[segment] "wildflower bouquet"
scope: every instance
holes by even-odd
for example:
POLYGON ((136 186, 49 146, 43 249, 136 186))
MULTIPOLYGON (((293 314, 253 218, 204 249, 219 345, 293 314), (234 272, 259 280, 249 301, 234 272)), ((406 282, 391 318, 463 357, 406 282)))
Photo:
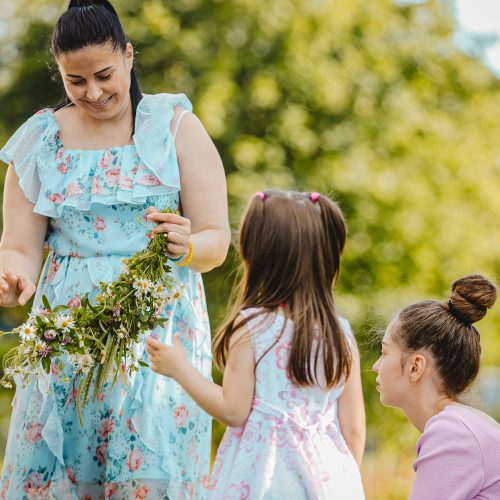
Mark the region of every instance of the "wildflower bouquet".
POLYGON ((171 274, 167 259, 167 240, 163 234, 156 234, 146 248, 127 259, 123 259, 123 271, 116 280, 110 283, 100 282, 99 292, 95 299, 95 305, 90 302, 89 292, 82 298, 80 307, 57 306, 52 309, 46 297, 42 297, 43 307, 32 312, 27 322, 8 333, 19 334, 20 344, 5 354, 3 361, 4 374, 0 383, 6 387, 12 387, 12 378, 18 374, 23 384, 27 384, 32 376, 37 376, 41 370, 50 373, 53 358, 58 358, 58 363, 62 363, 62 355, 67 353, 67 358, 73 366, 73 383, 77 385, 76 403, 81 424, 83 420, 81 411, 88 401, 93 384, 93 400, 97 398, 115 365, 113 385, 119 375, 127 386, 127 376, 138 370, 139 365, 148 365, 135 357, 132 347, 145 332, 153 329, 167 321, 161 314, 165 306, 180 296, 180 287, 171 274))

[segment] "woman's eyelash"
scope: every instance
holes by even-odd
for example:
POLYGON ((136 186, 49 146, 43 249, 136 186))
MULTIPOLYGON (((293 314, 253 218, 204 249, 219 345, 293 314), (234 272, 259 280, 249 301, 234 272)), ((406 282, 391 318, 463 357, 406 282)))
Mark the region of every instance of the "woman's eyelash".
MULTIPOLYGON (((103 81, 111 79, 112 73, 111 73, 107 75, 101 75, 97 77, 98 79, 103 81)), ((76 85, 80 85, 84 83, 84 80, 79 80, 77 81, 71 81, 72 84, 76 85)))

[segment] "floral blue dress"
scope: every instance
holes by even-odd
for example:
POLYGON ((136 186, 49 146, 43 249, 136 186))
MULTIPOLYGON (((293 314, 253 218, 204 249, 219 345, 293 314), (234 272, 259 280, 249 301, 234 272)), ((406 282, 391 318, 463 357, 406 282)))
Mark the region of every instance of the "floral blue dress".
MULTIPOLYGON (((130 377, 128 387, 119 378, 112 389, 110 380, 95 402, 90 401, 83 411, 84 425, 80 425, 75 406, 71 366, 66 360, 60 359, 52 363, 50 376, 38 378, 23 388, 18 384, 13 403, 13 411, 0 484, 0 499, 156 499, 203 498, 202 485, 208 473, 211 437, 211 420, 173 379, 161 376, 144 367, 130 377)), ((39 280, 34 306, 39 305, 43 293, 52 305, 67 304, 77 307, 86 291, 94 295, 100 282, 115 280, 122 268, 121 259, 147 246, 147 228, 137 222, 137 217, 143 217, 148 206, 176 209, 179 204, 180 180, 174 140, 170 127, 176 105, 191 111, 191 104, 184 95, 145 95, 138 107, 133 145, 102 150, 69 150, 61 143, 58 123, 51 109, 45 109, 30 118, 13 136, 0 153, 0 159, 14 165, 21 187, 37 213, 48 217, 49 225, 46 241, 49 252, 39 280)), ((167 324, 155 332, 163 342, 171 343, 174 333, 179 333, 193 364, 209 379, 211 371, 210 331, 201 275, 186 268, 173 265, 174 276, 186 286, 180 299, 166 309, 167 324)), ((147 361, 144 345, 136 345, 137 355, 147 361)))

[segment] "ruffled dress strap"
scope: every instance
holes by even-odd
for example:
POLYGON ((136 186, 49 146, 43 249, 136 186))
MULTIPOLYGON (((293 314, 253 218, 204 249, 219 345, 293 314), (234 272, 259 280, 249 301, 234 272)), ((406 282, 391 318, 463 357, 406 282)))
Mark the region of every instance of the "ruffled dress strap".
POLYGON ((160 181, 164 185, 180 190, 179 168, 172 168, 173 164, 177 166, 177 161, 173 135, 170 129, 170 125, 174 115, 174 110, 177 105, 188 111, 192 111, 192 105, 184 94, 169 94, 164 93, 153 95, 145 95, 139 104, 136 116, 136 131, 134 137, 134 141, 138 153, 142 161, 160 181))
POLYGON ((0 151, 0 160, 8 164, 13 163, 16 173, 19 179, 20 186, 28 200, 32 203, 36 204, 40 194, 41 184, 39 173, 39 155, 42 145, 51 133, 55 136, 57 132, 52 115, 52 110, 48 109, 43 109, 28 119, 13 135, 0 151))
POLYGON ((97 203, 110 206, 127 203, 137 205, 144 204, 149 196, 167 195, 176 196, 180 190, 180 175, 171 123, 176 105, 192 112, 192 105, 184 94, 144 95, 137 108, 133 145, 96 150, 66 149, 60 139, 60 128, 52 109, 42 110, 27 121, 12 137, 0 152, 0 159, 8 163, 13 163, 26 197, 35 205, 34 212, 56 219, 61 217, 64 206, 81 211, 89 211, 92 204, 97 203))

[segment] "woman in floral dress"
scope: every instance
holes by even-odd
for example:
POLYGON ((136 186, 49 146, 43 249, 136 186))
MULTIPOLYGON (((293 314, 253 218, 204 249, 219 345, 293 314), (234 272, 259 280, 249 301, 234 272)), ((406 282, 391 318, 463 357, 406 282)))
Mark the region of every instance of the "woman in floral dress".
MULTIPOLYGON (((171 343, 174 334, 179 333, 193 363, 209 379, 211 371, 210 334, 201 274, 223 263, 229 243, 225 178, 219 155, 184 94, 142 95, 133 70, 133 50, 109 1, 73 1, 56 25, 51 45, 65 86, 68 101, 57 108, 40 110, 19 129, 0 152, 0 158, 10 165, 6 176, 4 199, 4 228, 0 246, 0 305, 8 306, 24 305, 34 293, 34 307, 40 307, 41 295, 46 295, 51 305, 67 304, 75 308, 86 291, 94 295, 100 282, 115 280, 122 268, 121 259, 147 246, 149 230, 137 221, 138 216, 156 232, 165 232, 174 275, 184 286, 182 297, 165 311, 169 321, 154 333, 164 342, 171 343), (166 208, 175 210, 182 205, 182 215, 159 213, 166 208), (43 269, 44 244, 50 250, 43 269)), ((82 427, 77 416, 71 363, 65 357, 52 362, 51 375, 41 376, 24 387, 17 387, 0 485, 0 499, 203 498, 200 486, 208 472, 211 428, 210 417, 197 407, 177 383, 142 367, 124 385, 119 377, 113 388, 109 380, 102 392, 84 408, 82 427)), ((143 345, 135 345, 137 357, 148 360, 143 345)))

